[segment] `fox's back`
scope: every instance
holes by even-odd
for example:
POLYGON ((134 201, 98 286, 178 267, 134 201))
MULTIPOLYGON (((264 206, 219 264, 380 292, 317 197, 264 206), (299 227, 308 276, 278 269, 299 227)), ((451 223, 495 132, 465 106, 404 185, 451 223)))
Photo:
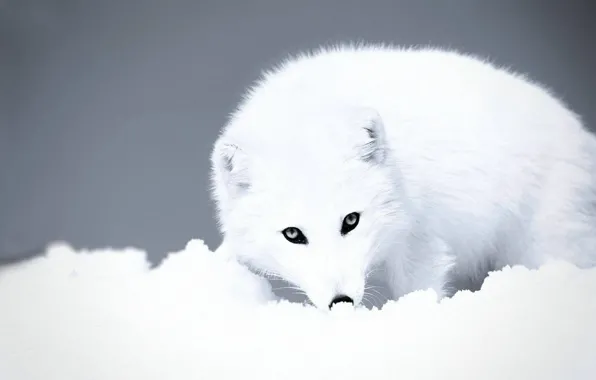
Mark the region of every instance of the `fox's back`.
MULTIPOLYGON (((267 74, 251 104, 258 113, 260 103, 296 114, 313 114, 308 120, 315 120, 327 106, 348 105, 369 107, 378 111, 383 121, 390 146, 403 180, 399 185, 436 232, 457 245, 464 252, 497 240, 503 234, 522 234, 526 232, 524 224, 535 215, 549 189, 550 184, 557 182, 556 173, 566 172, 560 166, 574 167, 577 174, 559 178, 566 188, 581 187, 590 175, 591 161, 584 152, 594 144, 594 137, 584 129, 579 118, 546 88, 522 76, 475 57, 433 49, 388 49, 377 47, 331 49, 289 60, 267 74)), ((340 144, 342 130, 333 130, 324 123, 308 122, 296 127, 293 122, 274 125, 280 135, 295 133, 322 137, 295 140, 297 145, 312 146, 319 150, 329 150, 340 144)))
POLYGON ((432 194, 449 202, 459 199, 463 202, 487 200, 491 203, 479 207, 506 207, 511 200, 518 200, 541 184, 553 164, 565 162, 581 166, 586 164, 581 152, 586 141, 595 139, 584 130, 575 114, 543 87, 533 83, 521 76, 474 57, 433 49, 393 49, 371 46, 329 49, 288 60, 267 74, 257 88, 247 108, 253 108, 255 114, 260 115, 261 106, 287 111, 288 119, 294 120, 301 114, 314 114, 298 127, 293 122, 268 124, 275 129, 267 132, 281 136, 294 136, 293 141, 300 145, 300 136, 310 136, 301 141, 306 145, 320 144, 315 137, 336 137, 327 140, 328 150, 341 138, 342 130, 323 131, 329 124, 314 122, 327 106, 348 105, 371 107, 379 112, 384 124, 388 140, 409 188, 411 196, 421 199, 432 194))

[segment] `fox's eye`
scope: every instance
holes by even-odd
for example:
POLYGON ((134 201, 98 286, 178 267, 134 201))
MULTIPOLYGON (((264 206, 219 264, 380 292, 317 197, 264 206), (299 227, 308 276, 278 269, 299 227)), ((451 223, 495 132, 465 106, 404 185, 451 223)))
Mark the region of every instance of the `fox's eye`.
POLYGON ((308 243, 307 239, 300 229, 299 229, 295 227, 288 227, 283 230, 282 233, 287 240, 292 243, 297 244, 306 244, 308 243))
POLYGON ((351 231, 355 229, 359 222, 360 214, 361 213, 356 212, 352 212, 344 217, 343 222, 341 228, 341 235, 345 235, 349 233, 351 231))

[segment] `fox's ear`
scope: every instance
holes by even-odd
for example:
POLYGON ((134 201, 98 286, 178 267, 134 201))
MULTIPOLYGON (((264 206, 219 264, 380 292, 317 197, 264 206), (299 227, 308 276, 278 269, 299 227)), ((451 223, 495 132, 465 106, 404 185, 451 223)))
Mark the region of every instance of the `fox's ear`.
POLYGON ((369 108, 362 108, 357 110, 357 119, 364 136, 364 142, 359 145, 359 149, 361 159, 367 162, 379 164, 383 163, 385 161, 387 154, 387 147, 384 123, 382 118, 376 110, 369 108))
POLYGON ((250 187, 250 180, 248 170, 248 156, 237 144, 222 140, 216 142, 212 155, 212 161, 214 174, 225 188, 225 191, 230 195, 234 196, 246 190, 250 187))

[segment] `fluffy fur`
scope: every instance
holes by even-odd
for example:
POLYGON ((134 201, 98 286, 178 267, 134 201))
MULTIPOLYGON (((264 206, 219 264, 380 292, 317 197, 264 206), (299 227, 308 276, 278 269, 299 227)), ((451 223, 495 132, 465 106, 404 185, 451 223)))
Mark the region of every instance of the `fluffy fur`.
POLYGON ((428 48, 406 49, 382 46, 341 46, 325 48, 292 57, 264 74, 246 94, 215 143, 212 155, 212 184, 225 250, 259 272, 280 277, 300 288, 316 306, 325 309, 336 295, 346 294, 359 304, 365 294, 367 276, 377 267, 384 268, 394 299, 417 289, 433 289, 441 296, 449 295, 466 284, 481 282, 489 271, 518 263, 534 269, 552 257, 563 258, 583 268, 596 265, 596 138, 583 127, 580 118, 542 86, 480 58, 455 52, 428 48), (343 217, 354 211, 362 213, 357 227, 344 237, 339 233, 343 217), (292 244, 280 233, 285 227, 299 227, 308 239, 308 244, 292 244))

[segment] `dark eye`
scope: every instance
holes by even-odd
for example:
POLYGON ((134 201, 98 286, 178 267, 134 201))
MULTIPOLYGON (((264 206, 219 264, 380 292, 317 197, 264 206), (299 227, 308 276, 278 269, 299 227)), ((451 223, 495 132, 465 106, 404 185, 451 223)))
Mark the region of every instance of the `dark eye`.
POLYGON ((347 215, 346 215, 343 221, 341 228, 341 234, 344 235, 348 234, 350 232, 355 229, 359 222, 360 215, 361 214, 357 212, 353 212, 347 215))
POLYGON ((299 229, 295 227, 288 227, 283 230, 282 233, 287 240, 292 243, 297 244, 306 244, 308 243, 307 239, 300 229, 299 229))

